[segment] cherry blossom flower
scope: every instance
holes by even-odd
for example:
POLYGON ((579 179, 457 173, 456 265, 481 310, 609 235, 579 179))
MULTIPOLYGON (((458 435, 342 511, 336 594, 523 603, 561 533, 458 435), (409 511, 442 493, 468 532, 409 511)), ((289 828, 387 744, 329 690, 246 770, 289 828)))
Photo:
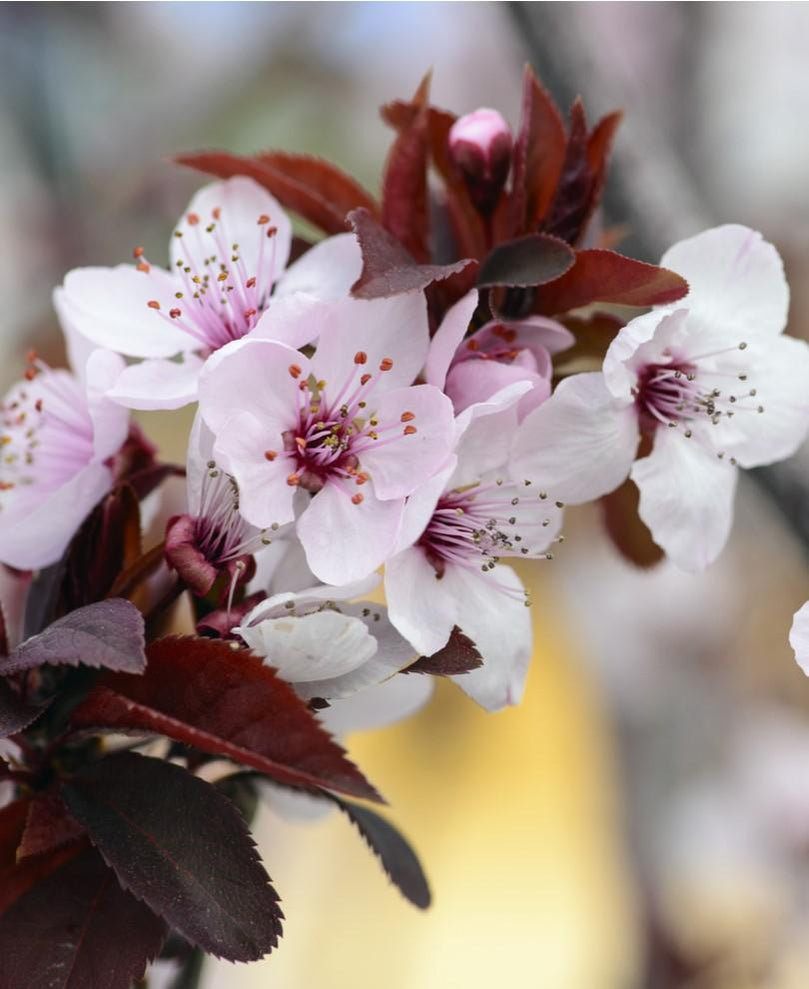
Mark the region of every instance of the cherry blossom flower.
POLYGON ((230 598, 238 584, 250 580, 255 570, 253 555, 271 544, 276 533, 258 529, 250 525, 239 512, 239 492, 235 481, 217 463, 213 456, 213 436, 198 414, 193 425, 188 449, 187 476, 188 512, 169 518, 166 528, 166 558, 195 594, 206 595, 221 573, 230 577, 230 598))
POLYGON ((291 246, 291 224, 277 201, 251 178, 236 177, 206 186, 196 193, 176 228, 170 244, 171 266, 169 272, 149 261, 141 248, 134 249, 136 264, 107 268, 83 268, 70 271, 54 296, 54 305, 69 338, 77 336, 92 344, 141 360, 124 369, 109 395, 121 404, 138 409, 177 408, 195 400, 199 374, 205 359, 223 345, 248 335, 280 339, 299 347, 308 339, 291 339, 284 333, 288 318, 302 302, 344 296, 361 272, 361 257, 355 237, 349 234, 335 236, 319 243, 285 271, 291 246))
POLYGON ((385 564, 385 587, 390 619, 399 632, 424 655, 432 655, 445 646, 455 625, 473 640, 484 661, 481 667, 456 678, 459 685, 480 704, 491 711, 519 701, 531 653, 531 626, 525 589, 513 569, 500 563, 501 557, 550 558, 547 549, 559 530, 561 508, 529 482, 513 483, 504 478, 502 471, 507 457, 506 441, 517 425, 517 404, 530 385, 522 382, 505 389, 488 402, 471 406, 457 418, 458 447, 450 463, 408 499, 399 540, 400 551, 385 564))
POLYGON ((254 653, 265 658, 305 699, 317 698, 332 699, 346 697, 361 689, 381 683, 418 659, 417 651, 391 626, 385 607, 371 602, 350 600, 371 592, 380 580, 375 574, 364 580, 340 587, 318 586, 296 593, 286 592, 275 595, 259 603, 234 630, 254 653))
POLYGON ((552 355, 572 345, 575 338, 563 325, 551 319, 537 316, 516 320, 492 320, 465 338, 469 324, 478 302, 478 291, 472 291, 450 309, 432 339, 425 369, 425 381, 443 389, 453 402, 456 414, 478 402, 486 401, 499 391, 517 381, 529 381, 533 387, 522 396, 518 409, 520 420, 549 397, 551 391, 552 355))
POLYGON ((129 426, 129 412, 105 398, 105 393, 124 365, 119 355, 97 350, 86 363, 86 382, 66 370, 53 370, 34 356, 25 380, 12 387, 2 404, 2 425, 0 461, 0 561, 19 569, 37 569, 58 560, 86 515, 111 488, 114 481, 113 458, 126 440, 129 426))
POLYGON ((804 672, 809 676, 809 602, 806 602, 794 615, 789 637, 789 642, 794 652, 796 661, 804 672))
POLYGON ((609 347, 601 373, 577 374, 561 382, 552 397, 524 420, 514 444, 513 477, 530 476, 569 503, 580 503, 606 494, 630 476, 640 490, 639 514, 656 540, 678 567, 695 572, 711 563, 723 548, 731 527, 737 470, 779 461, 794 453, 809 428, 809 347, 803 342, 783 335, 788 305, 788 290, 779 253, 756 232, 742 226, 728 225, 706 231, 671 248, 660 262, 690 280, 690 294, 681 302, 656 309, 627 323, 609 347))
POLYGON ((451 454, 454 432, 451 402, 436 388, 428 385, 409 386, 424 363, 427 347, 426 302, 421 292, 364 302, 350 298, 317 306, 322 332, 313 358, 282 344, 263 340, 241 340, 211 357, 200 383, 200 411, 216 437, 215 456, 238 483, 241 514, 259 529, 291 522, 295 517, 294 497, 297 491, 312 495, 295 525, 310 567, 317 579, 335 585, 363 577, 381 565, 393 549, 406 497, 441 468, 451 454))
POLYGON ((483 212, 490 212, 496 204, 510 169, 513 139, 509 125, 498 111, 487 108, 480 108, 455 120, 449 132, 448 145, 450 157, 464 179, 474 202, 483 212))

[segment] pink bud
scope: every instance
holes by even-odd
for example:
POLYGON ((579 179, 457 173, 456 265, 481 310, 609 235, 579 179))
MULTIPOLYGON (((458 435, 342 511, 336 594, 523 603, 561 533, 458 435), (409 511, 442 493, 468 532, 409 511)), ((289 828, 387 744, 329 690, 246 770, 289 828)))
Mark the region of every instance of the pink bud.
POLYGON ((475 205, 484 212, 490 211, 496 203, 509 171, 512 147, 512 136, 509 126, 500 113, 493 109, 481 108, 458 119, 449 131, 449 151, 452 160, 463 176, 475 205))

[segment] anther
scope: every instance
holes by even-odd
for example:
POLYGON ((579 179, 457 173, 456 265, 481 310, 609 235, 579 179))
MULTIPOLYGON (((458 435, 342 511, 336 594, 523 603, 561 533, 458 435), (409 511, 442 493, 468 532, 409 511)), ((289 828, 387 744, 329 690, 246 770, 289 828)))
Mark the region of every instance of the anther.
POLYGON ((364 365, 367 361, 367 354, 362 351, 358 351, 354 356, 354 363, 357 365, 364 365))
POLYGON ((199 218, 198 214, 192 212, 188 213, 186 218, 189 225, 194 226, 199 223, 199 218))
POLYGON ((302 372, 302 370, 300 366, 296 364, 291 364, 288 368, 289 374, 295 379, 299 378, 302 372))
POLYGON ((362 503, 364 499, 364 495, 358 492, 351 497, 351 500, 354 505, 358 505, 362 503))
POLYGON ((361 386, 367 384, 371 379, 372 375, 367 373, 366 373, 361 376, 360 380, 361 386))
POLYGON ((140 259, 144 254, 144 248, 140 246, 133 248, 133 259, 140 259))
POLYGON ((161 309, 159 301, 155 300, 150 300, 147 302, 147 306, 152 309, 157 310, 161 309))
POLYGON ((400 421, 404 423, 409 422, 415 419, 415 414, 410 411, 406 411, 401 414, 400 421))
POLYGON ((386 357, 381 360, 379 367, 380 371, 386 372, 392 369, 394 363, 392 359, 388 357, 386 357))
POLYGON ((412 425, 407 425, 403 430, 403 435, 412 435, 417 432, 417 428, 412 425))
POLYGON ((293 473, 288 475, 286 479, 286 483, 290 486, 298 486, 300 483, 300 477, 297 473, 293 473))

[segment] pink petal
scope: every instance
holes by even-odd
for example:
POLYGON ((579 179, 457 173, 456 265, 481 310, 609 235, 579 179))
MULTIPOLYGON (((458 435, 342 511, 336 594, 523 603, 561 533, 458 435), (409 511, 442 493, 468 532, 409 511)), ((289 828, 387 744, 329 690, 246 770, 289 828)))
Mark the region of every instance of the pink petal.
POLYGON ((455 409, 459 413, 476 403, 484 402, 505 388, 517 382, 526 382, 531 386, 521 400, 519 410, 521 419, 548 398, 551 390, 549 377, 545 377, 514 364, 501 363, 495 360, 466 360, 452 367, 447 378, 446 393, 452 399, 455 409))
POLYGON ((385 570, 385 589, 389 618, 396 629, 423 655, 432 655, 446 644, 453 627, 457 624, 460 604, 453 587, 438 577, 421 548, 413 547, 399 553, 387 562, 385 570))
POLYGON ((167 410, 178 409, 196 400, 199 376, 205 361, 193 354, 185 353, 181 362, 158 359, 147 360, 131 365, 124 370, 107 394, 110 399, 127 408, 143 410, 167 410))
POLYGON ((478 302, 478 293, 474 289, 456 303, 449 309, 431 341, 425 369, 425 379, 427 383, 440 388, 444 387, 446 376, 455 355, 463 340, 478 302))
POLYGON ((352 233, 334 235, 321 241, 307 251, 286 270, 276 287, 274 299, 301 292, 320 300, 332 300, 348 296, 352 286, 360 276, 362 269, 362 256, 356 236, 352 233))
POLYGON ((809 675, 809 602, 807 602, 795 613, 789 635, 789 642, 794 652, 796 661, 805 674, 809 675))

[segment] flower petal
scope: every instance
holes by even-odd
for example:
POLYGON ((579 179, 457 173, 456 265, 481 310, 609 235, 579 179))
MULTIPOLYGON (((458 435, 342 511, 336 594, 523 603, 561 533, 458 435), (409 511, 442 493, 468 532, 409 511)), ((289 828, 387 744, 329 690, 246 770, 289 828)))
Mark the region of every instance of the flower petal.
POLYGON ((739 340, 747 341, 761 335, 771 336, 780 333, 785 326, 789 301, 789 291, 780 257, 773 245, 764 240, 760 233, 744 226, 730 224, 710 229, 674 245, 662 256, 661 265, 674 270, 688 280, 691 291, 681 303, 710 327, 722 327, 739 335, 739 340))
POLYGON ((384 393, 375 405, 374 412, 383 428, 388 423, 400 432, 394 442, 383 442, 391 437, 391 433, 380 433, 379 448, 370 439, 364 451, 359 453, 361 467, 370 472, 376 497, 383 499, 400 498, 407 496, 445 464, 451 453, 455 438, 455 425, 451 401, 437 388, 428 384, 398 388, 384 393))
POLYGON ((118 354, 103 350, 95 350, 89 355, 85 368, 88 410, 93 426, 93 440, 94 458, 98 461, 103 461, 117 453, 127 437, 130 417, 128 411, 121 408, 111 401, 108 396, 110 388, 120 375, 124 367, 124 361, 118 354))
POLYGON ((279 281, 274 294, 275 299, 301 292, 320 300, 333 300, 348 296, 352 286, 360 276, 362 269, 362 256, 356 236, 351 232, 326 238, 313 246, 288 268, 279 281))
POLYGON ((550 374, 546 377, 518 365, 502 363, 495 360, 466 360, 452 367, 448 375, 445 389, 458 414, 476 402, 484 402, 498 392, 515 382, 527 382, 530 386, 520 404, 519 409, 521 419, 545 401, 551 393, 550 374))
POLYGON ((142 410, 171 410, 180 408, 197 400, 198 381, 204 361, 195 354, 185 353, 181 362, 159 359, 145 360, 125 368, 107 394, 110 399, 127 408, 142 410))
POLYGON ((298 536, 304 548, 309 566, 316 577, 324 582, 337 585, 362 578, 378 568, 392 552, 400 522, 405 499, 382 501, 376 498, 370 484, 363 487, 363 502, 355 505, 351 496, 330 480, 313 498, 297 523, 298 536))
POLYGON ((238 176, 206 185, 195 194, 175 230, 170 246, 172 270, 180 260, 200 274, 205 271, 210 257, 216 255, 218 261, 229 264, 233 244, 238 245, 239 267, 250 277, 257 278, 257 290, 260 297, 268 295, 271 287, 284 270, 288 259, 291 241, 291 223, 277 200, 265 189, 248 176, 238 176), (267 231, 275 227, 275 234, 268 238, 267 231), (259 217, 266 220, 259 224, 259 217), (215 226, 209 233, 209 225, 215 226))
MULTIPOLYGON (((423 655, 431 655, 446 645, 453 627, 458 623, 458 615, 461 604, 450 581, 439 578, 423 551, 416 546, 401 552, 387 561, 385 569, 385 588, 389 618, 396 629, 423 655)), ((447 566, 445 573, 453 568, 447 566)))
POLYGON ((443 389, 449 369, 458 348, 463 340, 478 302, 478 294, 476 290, 472 290, 448 310, 431 341, 425 368, 425 379, 427 383, 443 389))
POLYGON ((309 293, 299 292, 291 295, 272 298, 269 305, 249 335, 250 340, 262 339, 274 340, 295 348, 302 347, 316 340, 321 332, 329 312, 329 302, 320 299, 309 293))
POLYGON ((511 475, 517 482, 526 479, 564 501, 575 504, 596 498, 614 489, 626 478, 635 455, 639 439, 637 416, 633 405, 616 399, 608 392, 601 373, 575 374, 562 381, 551 398, 528 415, 519 428, 512 450, 511 475))
POLYGON ((134 357, 170 357, 180 352, 195 349, 197 342, 163 315, 171 308, 179 283, 166 271, 153 266, 148 274, 138 271, 131 265, 121 265, 114 268, 76 268, 66 275, 62 288, 56 290, 54 301, 58 313, 72 329, 94 344, 134 357), (149 301, 158 301, 163 309, 160 313, 147 305, 149 301))
POLYGON ((734 496, 738 471, 725 459, 721 459, 697 442, 687 439, 679 430, 658 429, 650 455, 635 462, 630 476, 640 490, 639 515, 651 531, 654 540, 680 569, 692 572, 702 570, 715 560, 726 543, 732 523, 734 496))
POLYGON ((606 353, 602 369, 606 386, 615 398, 626 400, 631 398, 633 387, 637 384, 639 370, 645 365, 658 363, 667 364, 671 359, 666 350, 675 347, 688 336, 688 310, 680 308, 669 312, 650 311, 632 320, 622 328, 611 343, 606 353))
POLYGON ((365 731, 382 728, 413 715, 430 700, 434 690, 434 677, 411 675, 407 676, 394 676, 383 683, 360 691, 347 698, 334 701, 330 706, 317 714, 319 719, 330 732, 339 736, 356 731, 365 731))
POLYGON ((530 382, 520 380, 499 391, 487 400, 470 405, 456 419, 458 469, 452 476, 449 487, 459 487, 478 482, 491 471, 505 469, 508 459, 508 439, 515 435, 518 422, 518 404, 530 390, 530 382))
POLYGON ((789 635, 789 642, 794 652, 796 661, 805 674, 809 675, 809 602, 807 602, 795 613, 789 635))

